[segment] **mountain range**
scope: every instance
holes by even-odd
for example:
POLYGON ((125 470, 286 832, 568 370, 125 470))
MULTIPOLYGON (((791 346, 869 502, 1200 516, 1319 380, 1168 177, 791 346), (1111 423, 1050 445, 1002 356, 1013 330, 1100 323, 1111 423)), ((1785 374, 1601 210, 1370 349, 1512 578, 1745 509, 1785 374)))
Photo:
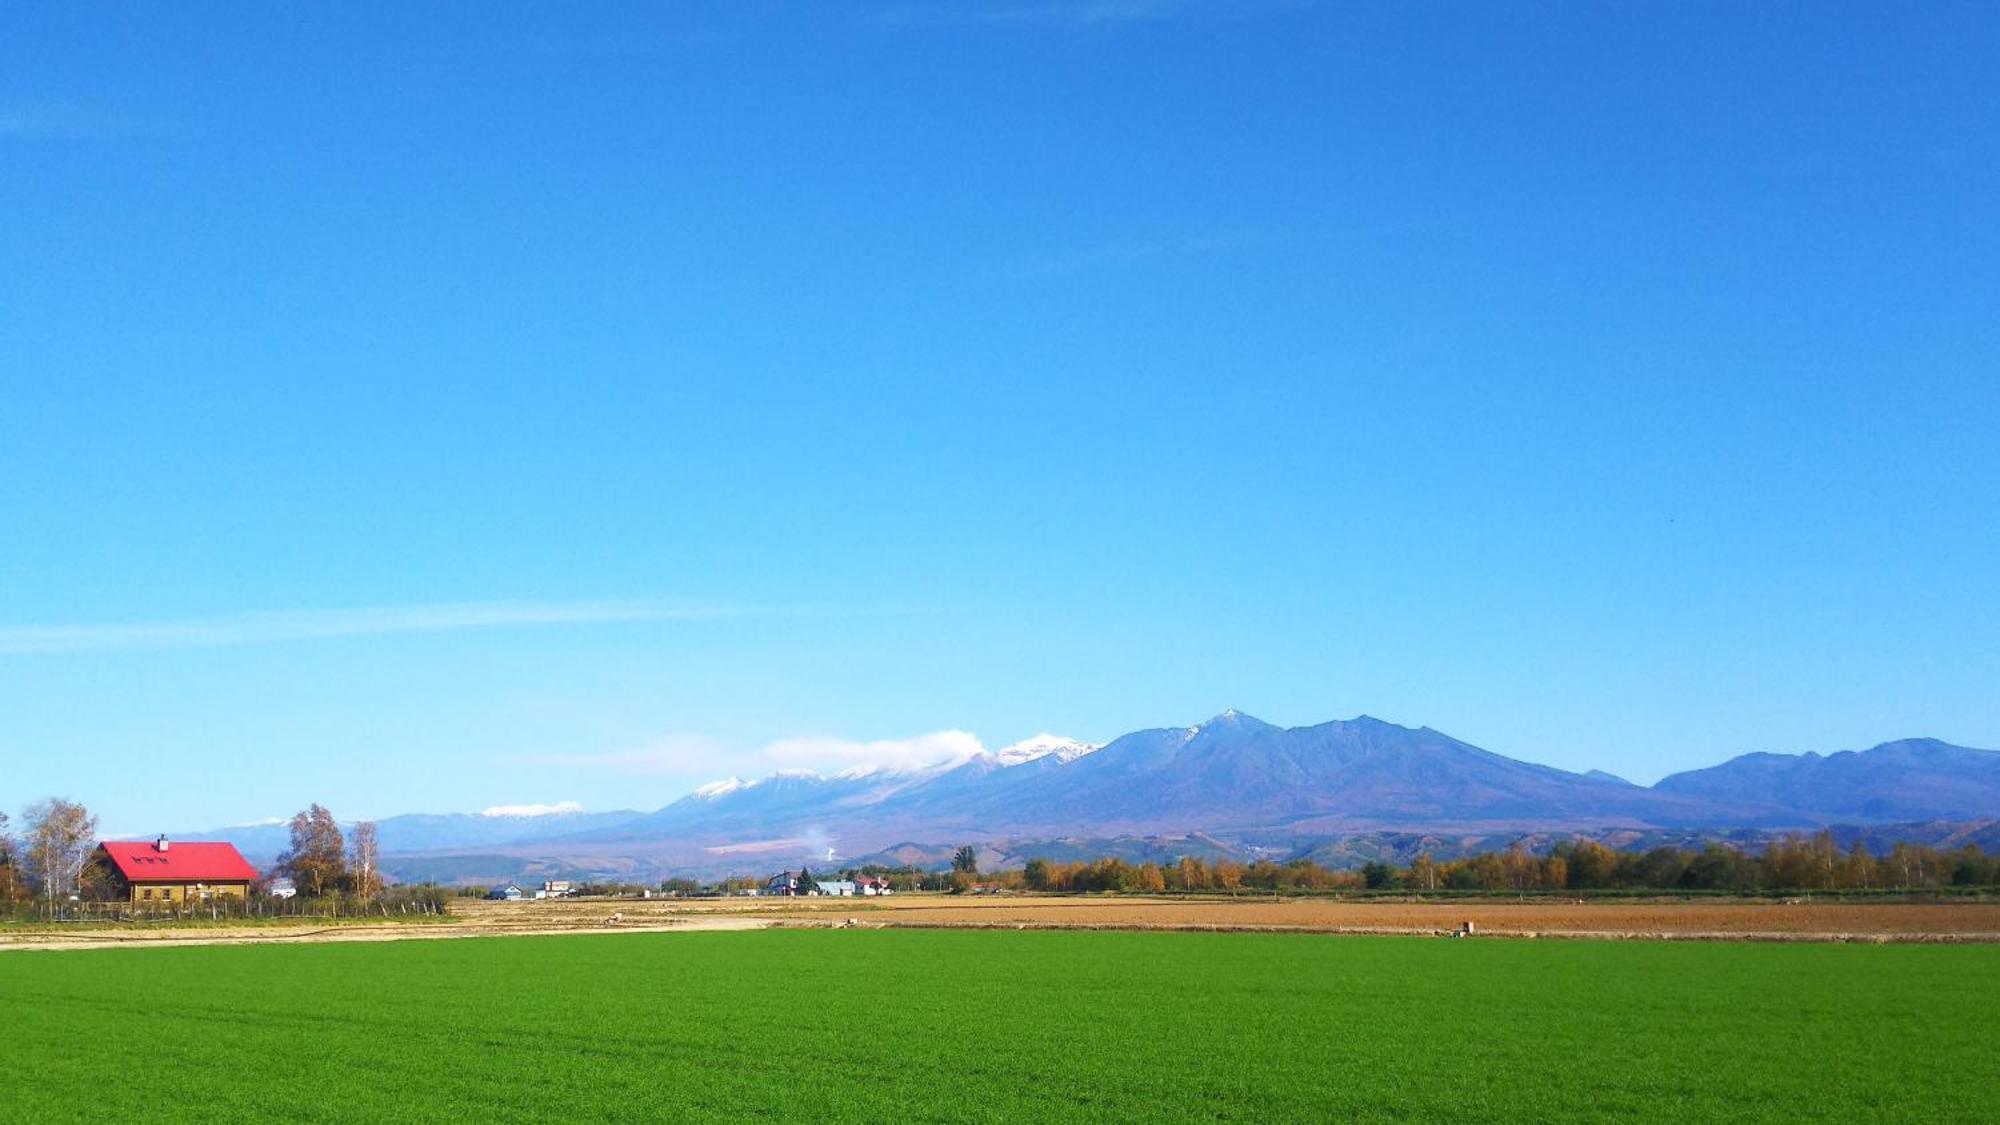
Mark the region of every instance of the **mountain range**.
MULTIPOLYGON (((389 817, 378 824, 387 869, 463 880, 523 869, 641 877, 663 872, 723 872, 904 849, 910 855, 957 842, 981 842, 1002 855, 1020 841, 1173 839, 1197 834, 1278 851, 1303 851, 1370 834, 1446 833, 1471 838, 1500 834, 1600 831, 1760 830, 2000 818, 2000 753, 1911 738, 1856 752, 1791 755, 1756 753, 1640 786, 1599 771, 1576 773, 1497 755, 1427 727, 1409 728, 1369 717, 1285 729, 1233 710, 1192 726, 1140 730, 1098 747, 1051 736, 918 769, 855 769, 828 776, 799 770, 713 783, 655 811, 452 814, 389 817)), ((268 860, 285 845, 283 825, 259 825, 197 834, 236 842, 253 860, 268 860)))

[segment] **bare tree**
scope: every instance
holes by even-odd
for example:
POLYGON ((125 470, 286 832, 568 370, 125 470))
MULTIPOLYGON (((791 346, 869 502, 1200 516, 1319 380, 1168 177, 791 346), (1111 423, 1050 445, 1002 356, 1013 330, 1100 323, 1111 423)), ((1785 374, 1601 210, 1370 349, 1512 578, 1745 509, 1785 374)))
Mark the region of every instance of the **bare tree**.
POLYGON ((51 797, 25 811, 26 829, 24 855, 30 874, 46 898, 52 902, 76 889, 84 865, 94 845, 98 821, 82 804, 51 797))
POLYGON ((380 892, 381 886, 378 863, 377 825, 372 821, 361 821, 354 825, 349 836, 349 871, 356 893, 371 898, 380 892))

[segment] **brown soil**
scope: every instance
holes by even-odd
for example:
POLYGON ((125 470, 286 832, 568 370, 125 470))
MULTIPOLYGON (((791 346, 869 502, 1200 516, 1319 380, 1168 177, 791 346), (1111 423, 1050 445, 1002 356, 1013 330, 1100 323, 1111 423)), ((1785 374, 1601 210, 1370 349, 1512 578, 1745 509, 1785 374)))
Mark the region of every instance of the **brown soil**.
MULTIPOLYGON (((1948 937, 2000 940, 2000 902, 1942 903, 1595 901, 1545 901, 1367 902, 1320 899, 1055 898, 1005 897, 970 899, 913 896, 864 901, 864 921, 935 925, 1047 925, 1182 928, 1273 928, 1339 932, 1449 932, 1470 921, 1477 932, 1555 936, 1833 936, 1901 938, 1948 937)), ((855 912, 842 901, 807 900, 807 905, 784 912, 808 917, 855 912)))
POLYGON ((1322 899, 1122 897, 1086 898, 1007 896, 964 898, 935 895, 900 895, 873 899, 573 900, 507 903, 476 901, 455 904, 451 922, 328 926, 303 919, 300 925, 228 928, 104 927, 52 932, 0 932, 0 949, 64 949, 170 945, 395 940, 534 934, 740 930, 779 926, 833 926, 951 928, 1084 928, 1418 934, 1450 934, 1469 922, 1476 934, 1541 937, 1817 941, 2000 941, 2000 902, 1943 903, 1592 901, 1357 902, 1322 899))

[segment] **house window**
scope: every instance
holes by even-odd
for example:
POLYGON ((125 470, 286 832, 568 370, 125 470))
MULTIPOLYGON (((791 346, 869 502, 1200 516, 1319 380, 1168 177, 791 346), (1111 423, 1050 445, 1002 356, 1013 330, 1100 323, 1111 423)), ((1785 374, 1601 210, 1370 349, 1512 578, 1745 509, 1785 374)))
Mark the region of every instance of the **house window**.
POLYGON ((151 888, 147 888, 142 891, 142 898, 149 900, 153 898, 153 891, 151 888))

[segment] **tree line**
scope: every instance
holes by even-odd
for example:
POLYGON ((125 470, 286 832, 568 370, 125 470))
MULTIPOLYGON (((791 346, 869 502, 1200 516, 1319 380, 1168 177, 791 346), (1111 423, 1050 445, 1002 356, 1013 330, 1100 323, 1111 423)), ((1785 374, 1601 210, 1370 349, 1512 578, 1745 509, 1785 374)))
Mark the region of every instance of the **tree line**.
POLYGON ((0 902, 11 903, 29 899, 56 901, 78 892, 83 882, 86 864, 96 844, 97 818, 79 803, 52 797, 27 807, 23 814, 23 830, 17 838, 6 813, 0 811, 0 902))
MULTIPOLYGON (((300 913, 327 909, 355 913, 377 908, 443 913, 450 891, 430 885, 387 887, 380 871, 376 825, 368 821, 357 822, 345 834, 329 810, 316 802, 290 819, 289 846, 271 870, 251 887, 253 900, 265 897, 274 878, 291 878, 301 901, 295 904, 300 913)), ((89 862, 98 844, 99 819, 80 803, 53 797, 29 806, 22 815, 22 831, 17 835, 7 814, 0 811, 0 906, 104 901, 116 898, 120 888, 103 865, 89 862)), ((204 907, 234 914, 247 904, 232 904, 219 898, 204 907)))
MULTIPOLYGON (((1714 842, 1700 849, 1664 847, 1623 852, 1586 837, 1559 843, 1546 852, 1532 852, 1523 844, 1440 862, 1425 852, 1404 865, 1375 861, 1354 869, 1329 868, 1306 858, 1244 862, 1188 856, 1166 863, 1135 863, 1114 857, 1068 862, 1033 857, 1024 867, 981 873, 972 846, 957 848, 947 869, 933 870, 913 865, 865 865, 796 873, 799 880, 881 878, 895 891, 965 892, 981 886, 1046 893, 1126 892, 1131 893, 1539 892, 1601 890, 1718 892, 1903 891, 2000 887, 2000 855, 1988 856, 1975 845, 1949 850, 1901 842, 1879 857, 1858 844, 1842 852, 1829 832, 1782 837, 1753 852, 1714 842)), ((658 885, 659 892, 679 896, 724 895, 763 889, 765 876, 741 876, 710 882, 671 877, 658 885)), ((579 894, 638 894, 640 884, 582 884, 579 894)))
POLYGON ((1403 866, 1377 861, 1355 870, 1332 870, 1310 860, 1240 862, 1185 856, 1172 863, 1131 863, 1114 857, 1068 863, 1031 858, 1022 870, 997 876, 1005 886, 1041 892, 1143 892, 1518 891, 1611 890, 1760 892, 1813 891, 1909 891, 2000 886, 2000 856, 1988 856, 1976 844, 1948 850, 1901 841, 1879 857, 1858 843, 1843 852, 1827 830, 1811 836, 1788 835, 1753 853, 1715 842, 1697 850, 1661 846, 1647 851, 1619 851, 1587 838, 1559 843, 1545 853, 1531 852, 1524 844, 1441 862, 1424 852, 1403 866))

